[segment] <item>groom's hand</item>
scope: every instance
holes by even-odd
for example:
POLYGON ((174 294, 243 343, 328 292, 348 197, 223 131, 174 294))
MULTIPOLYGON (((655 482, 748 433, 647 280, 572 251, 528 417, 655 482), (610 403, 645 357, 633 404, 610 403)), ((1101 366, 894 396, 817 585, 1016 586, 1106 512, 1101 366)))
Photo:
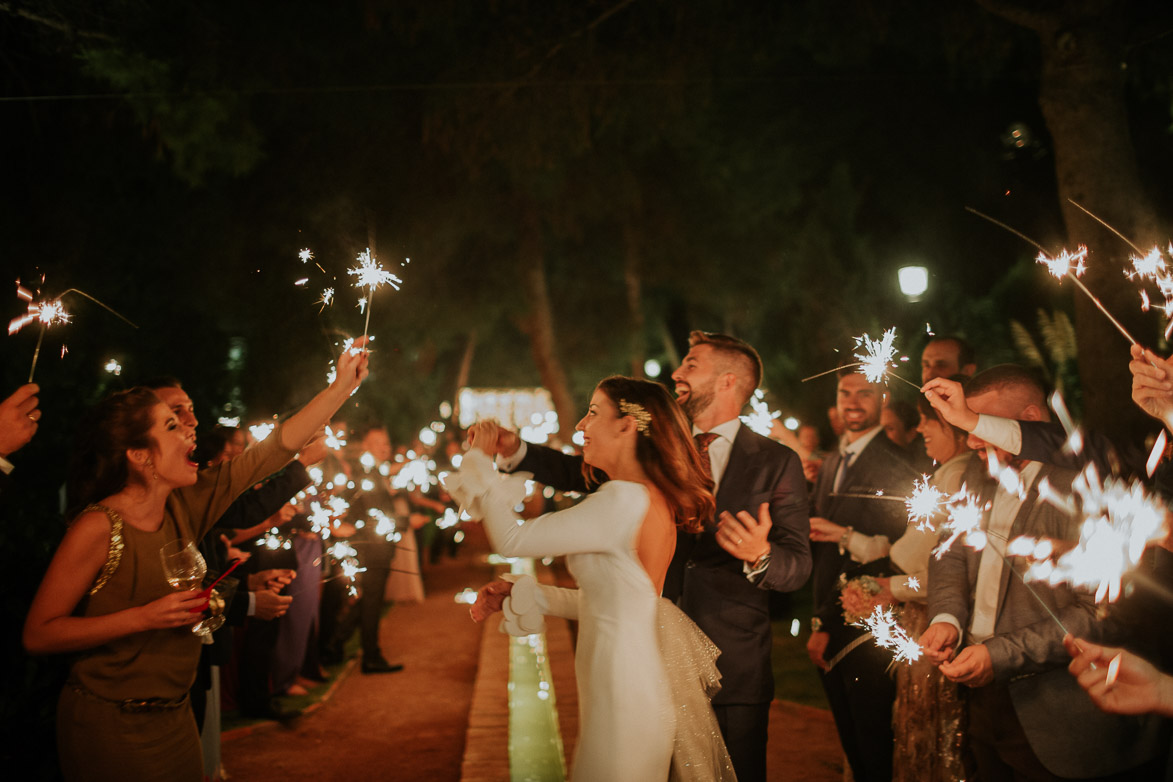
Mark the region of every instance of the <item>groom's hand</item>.
POLYGON ((515 454, 520 446, 520 436, 515 432, 500 426, 496 421, 490 419, 477 422, 469 429, 467 441, 470 448, 476 446, 490 456, 499 456, 507 458, 515 454))
POLYGON ((757 520, 748 511, 739 511, 736 517, 726 511, 721 513, 716 534, 716 540, 730 555, 749 563, 754 563, 771 550, 768 535, 772 525, 769 503, 761 503, 757 520))

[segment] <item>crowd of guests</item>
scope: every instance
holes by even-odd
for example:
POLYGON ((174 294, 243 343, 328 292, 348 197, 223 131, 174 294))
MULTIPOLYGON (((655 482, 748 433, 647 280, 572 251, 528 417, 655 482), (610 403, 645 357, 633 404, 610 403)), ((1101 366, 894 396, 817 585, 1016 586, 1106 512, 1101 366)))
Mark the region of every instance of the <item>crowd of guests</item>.
MULTIPOLYGON (((1085 433, 1083 449, 1068 448, 1068 433, 1050 418, 1047 389, 1036 371, 1007 363, 979 370, 971 347, 961 338, 945 337, 930 341, 922 357, 922 391, 912 412, 852 366, 840 371, 831 419, 839 441, 826 453, 797 441, 810 482, 814 612, 806 650, 818 669, 852 775, 857 780, 947 780, 1162 779, 1171 774, 1168 694, 1173 680, 1159 672, 1173 666, 1165 623, 1173 614, 1170 596, 1173 537, 1152 546, 1117 602, 1097 604, 1087 590, 1023 579, 1028 560, 1007 554, 1007 542, 1021 536, 1051 540, 1060 552, 1079 538, 1082 517, 1049 500, 1047 494, 1070 495, 1083 467, 1094 462, 1101 476, 1128 470, 1099 433, 1085 433), (947 546, 933 528, 910 524, 905 504, 890 500, 907 497, 922 474, 946 497, 966 490, 981 508, 984 548, 959 541, 947 546), (920 661, 896 663, 859 623, 860 594, 865 604, 897 606, 901 624, 924 651, 920 661), (1107 664, 1115 656, 1128 681, 1107 680, 1107 664)), ((1133 400, 1167 427, 1173 420, 1173 365, 1137 348, 1132 354, 1133 400)), ((1170 496, 1168 459, 1158 468, 1151 490, 1170 496)))
MULTIPOLYGON (((245 718, 288 719, 298 713, 283 696, 298 696, 327 679, 327 667, 345 661, 349 639, 359 632, 362 674, 389 674, 403 669, 380 649, 379 624, 388 602, 424 600, 423 565, 455 551, 462 533, 434 475, 450 466, 454 436, 393 450, 386 427, 370 421, 354 428, 332 417, 365 375, 366 355, 358 351, 339 360, 338 379, 307 407, 259 436, 234 426, 201 427, 191 399, 178 380, 165 377, 113 395, 98 405, 81 426, 68 474, 69 528, 29 611, 23 643, 32 654, 75 652, 57 710, 59 759, 66 779, 220 779, 220 725, 225 712, 245 718), (159 553, 172 540, 197 548, 207 570, 201 584, 175 587, 159 553), (190 631, 202 618, 214 628, 205 638, 190 631), (403 470, 417 470, 411 481, 397 479, 403 470), (217 580, 213 595, 199 590, 217 580)), ((6 476, 13 468, 7 457, 34 437, 39 416, 35 386, 29 384, 0 404, 0 466, 6 476)))
MULTIPOLYGON (((663 588, 718 646, 723 686, 712 705, 739 779, 765 779, 768 703, 773 696, 768 592, 791 592, 810 580, 814 603, 807 651, 822 681, 852 776, 857 780, 1158 779, 1169 773, 1173 646, 1168 633, 1173 547, 1168 537, 1152 546, 1117 601, 1098 604, 1087 590, 1023 579, 1027 561, 1006 552, 1007 541, 1023 535, 1068 544, 1079 537, 1082 518, 1047 496, 1067 493, 1089 461, 1104 475, 1123 464, 1100 434, 1085 433, 1083 449, 1071 451, 1064 428, 1051 420, 1045 384, 1028 368, 1006 364, 980 369, 964 339, 934 337, 922 354, 922 393, 903 403, 849 364, 840 370, 829 418, 837 442, 823 450, 815 427, 775 432, 794 452, 751 433, 736 418, 762 379, 761 361, 752 347, 731 337, 693 332, 690 353, 672 376, 679 406, 693 426, 698 451, 713 476, 717 517, 700 533, 681 536, 663 588), (946 496, 964 488, 977 498, 985 546, 942 545, 931 526, 910 525, 903 501, 923 475, 946 496), (859 595, 865 603, 898 607, 899 621, 924 650, 922 660, 899 664, 857 623, 859 595)), ((240 430, 218 426, 200 435, 190 397, 170 378, 117 394, 100 404, 81 428, 68 483, 71 524, 29 613, 23 640, 32 653, 78 652, 58 708, 61 765, 68 778, 199 778, 199 768, 218 769, 218 717, 231 698, 245 716, 282 717, 274 696, 304 692, 341 653, 343 640, 359 630, 364 674, 400 671, 379 648, 378 622, 387 599, 422 599, 421 550, 448 550, 454 531, 435 522, 450 513, 444 496, 427 485, 396 489, 394 476, 425 452, 421 442, 396 454, 383 426, 354 427, 345 450, 327 448, 324 428, 366 375, 364 352, 341 357, 335 382, 257 444, 240 430), (169 586, 159 562, 160 546, 176 539, 199 547, 211 575, 244 561, 220 586, 226 624, 203 643, 187 629, 211 611, 206 593, 169 586), (355 584, 327 545, 345 540, 363 568, 355 584), (346 500, 325 515, 319 512, 327 497, 346 500)), ((527 470, 558 489, 586 491, 580 463, 493 427, 479 430, 503 471, 527 470)), ((1132 350, 1133 401, 1167 427, 1173 422, 1173 364, 1136 347, 1132 350)), ((41 413, 31 384, 0 403, 0 473, 12 472, 9 456, 33 436, 41 413)), ((1167 498, 1173 485, 1173 463, 1166 457, 1153 474, 1151 489, 1167 498)), ((434 458, 455 462, 460 440, 449 437, 434 458)))

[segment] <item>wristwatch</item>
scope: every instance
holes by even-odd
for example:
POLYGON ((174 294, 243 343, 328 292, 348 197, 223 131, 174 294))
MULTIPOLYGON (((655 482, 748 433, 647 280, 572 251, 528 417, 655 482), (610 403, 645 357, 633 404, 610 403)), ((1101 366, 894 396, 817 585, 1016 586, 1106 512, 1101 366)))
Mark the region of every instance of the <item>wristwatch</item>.
POLYGON ((819 617, 811 617, 810 625, 812 632, 822 632, 823 622, 819 617))
POLYGON ((847 525, 838 543, 838 551, 841 556, 846 553, 849 540, 853 532, 853 526, 847 525))

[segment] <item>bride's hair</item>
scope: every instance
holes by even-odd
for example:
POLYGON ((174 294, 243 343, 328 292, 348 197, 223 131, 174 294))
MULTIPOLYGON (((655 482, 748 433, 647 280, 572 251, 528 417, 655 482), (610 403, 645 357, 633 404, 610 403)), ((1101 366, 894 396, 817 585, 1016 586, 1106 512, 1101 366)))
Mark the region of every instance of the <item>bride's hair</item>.
MULTIPOLYGON (((636 458, 663 495, 679 528, 689 532, 700 532, 707 520, 711 519, 715 508, 711 477, 698 452, 691 434, 691 425, 666 388, 659 383, 623 376, 610 376, 596 386, 616 405, 620 417, 634 415, 639 423, 636 441, 636 458)), ((599 472, 584 463, 584 473, 588 486, 599 482, 599 472)))

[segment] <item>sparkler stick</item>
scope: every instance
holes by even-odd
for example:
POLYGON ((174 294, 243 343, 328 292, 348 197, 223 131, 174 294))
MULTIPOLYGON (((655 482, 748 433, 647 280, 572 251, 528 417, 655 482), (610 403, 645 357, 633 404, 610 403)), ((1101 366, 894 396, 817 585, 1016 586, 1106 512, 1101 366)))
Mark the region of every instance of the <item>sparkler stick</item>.
POLYGON ((1007 225, 971 207, 965 207, 966 210, 1000 227, 1017 236, 1038 249, 1041 255, 1035 260, 1046 265, 1054 277, 1067 276, 1079 289, 1083 291, 1096 306, 1100 310, 1131 344, 1135 345, 1139 344, 1116 318, 1111 314, 1097 297, 1077 278, 1076 274, 1082 273, 1083 267, 1079 265, 1074 273, 1069 265, 1061 270, 1057 265, 1065 259, 1073 259, 1087 252, 1085 247, 1072 256, 1063 251, 1058 257, 1051 256, 1046 249, 1039 243, 1007 225))
POLYGON ((1121 239, 1140 255, 1145 254, 1137 246, 1121 233, 1102 219, 1080 204, 1073 199, 1069 198, 1068 202, 1075 206, 1101 225, 1121 239))
POLYGON ((366 312, 363 337, 368 336, 370 312, 375 290, 384 283, 389 284, 398 291, 403 281, 395 275, 383 269, 372 256, 369 248, 357 256, 359 266, 348 270, 348 274, 357 276, 355 287, 368 288, 366 312))
POLYGON ((8 326, 9 335, 14 334, 33 321, 40 321, 40 329, 27 382, 32 383, 45 332, 49 326, 59 322, 69 322, 71 315, 64 308, 62 301, 68 294, 75 293, 89 299, 134 328, 138 326, 107 305, 80 289, 70 288, 55 297, 34 301, 34 294, 22 286, 17 281, 17 297, 29 303, 26 314, 13 319, 8 326))

